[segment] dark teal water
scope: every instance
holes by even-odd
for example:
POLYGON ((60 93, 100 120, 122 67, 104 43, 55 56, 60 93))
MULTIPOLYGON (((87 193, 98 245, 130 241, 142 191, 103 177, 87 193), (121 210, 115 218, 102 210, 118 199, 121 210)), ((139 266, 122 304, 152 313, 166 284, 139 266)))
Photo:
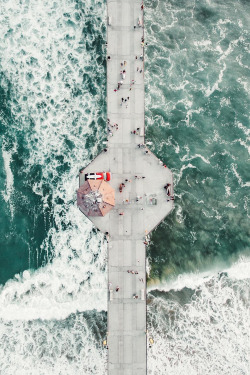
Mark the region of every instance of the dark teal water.
MULTIPOLYGON (((58 189, 63 177, 74 167, 76 171, 86 160, 90 160, 102 147, 101 142, 105 135, 103 131, 106 123, 104 119, 106 109, 104 105, 105 98, 104 55, 104 37, 105 27, 99 16, 91 16, 91 12, 101 7, 101 2, 90 2, 90 4, 74 4, 72 13, 63 12, 57 19, 52 20, 57 11, 56 3, 38 15, 38 19, 33 20, 32 7, 24 3, 20 10, 14 9, 10 18, 19 13, 22 23, 16 23, 16 29, 12 28, 7 14, 3 17, 3 26, 0 86, 0 131, 1 137, 0 174, 1 178, 0 183, 0 221, 0 285, 17 274, 27 269, 36 269, 51 260, 54 255, 53 245, 48 234, 51 228, 58 228, 53 205, 61 206, 59 215, 66 215, 65 199, 58 194, 58 189), (41 53, 37 40, 30 35, 30 29, 42 26, 41 35, 41 53), (95 55, 95 64, 80 65, 84 59, 89 60, 95 55), (58 34, 43 42, 48 30, 58 34), (76 27, 79 35, 73 37, 73 32, 76 27), (86 22, 79 27, 76 22, 86 22), (77 148, 75 139, 78 139, 79 147, 77 148), (79 107, 84 100, 83 109, 79 107), (12 50, 5 47, 12 45, 12 50), (72 45, 77 38, 76 46, 72 45), (60 30, 66 34, 61 36, 60 30), (82 53, 82 58, 77 57, 82 53)), ((65 227, 65 223, 60 222, 59 226, 65 227)), ((73 194, 70 200, 74 201, 73 194)))
MULTIPOLYGON (((1 148, 2 152, 0 157, 1 169, 1 187, 0 204, 1 208, 0 221, 0 283, 2 284, 17 273, 30 268, 37 268, 42 265, 45 260, 48 260, 40 246, 46 235, 52 219, 51 214, 51 204, 44 210, 41 197, 34 193, 32 187, 41 179, 42 173, 42 167, 38 165, 32 165, 27 172, 24 166, 29 157, 26 139, 32 131, 32 124, 26 129, 27 133, 23 134, 12 126, 14 121, 8 103, 12 100, 11 91, 11 85, 8 81, 8 90, 1 89, 0 97, 1 119, 0 117, 1 148), (13 183, 9 187, 7 180, 11 180, 14 175, 13 183), (11 160, 7 161, 10 155, 12 155, 11 160), (3 162, 5 157, 6 165, 3 162)), ((6 82, 6 78, 2 74, 0 86, 3 86, 6 82)), ((44 186, 45 194, 50 195, 49 187, 44 186)))
POLYGON ((83 1, 27 1, 15 4, 11 1, 0 2, 0 135, 0 353, 0 373, 5 375, 22 374, 28 375, 76 374, 80 370, 88 374, 101 374, 105 368, 106 349, 101 344, 106 335, 106 244, 103 238, 79 212, 75 203, 79 169, 88 164, 92 158, 100 152, 105 135, 106 120, 105 41, 105 4, 101 1, 91 0, 83 1))
POLYGON ((148 44, 146 52, 146 107, 147 139, 153 142, 153 150, 174 173, 175 197, 175 210, 152 235, 152 242, 148 250, 151 268, 150 285, 154 285, 152 278, 156 280, 156 286, 148 294, 148 332, 154 343, 148 350, 149 374, 249 374, 249 292, 250 288, 249 257, 249 189, 250 185, 249 144, 250 135, 249 116, 249 27, 250 2, 243 1, 146 1, 147 14, 146 21, 146 40, 148 44), (216 275, 218 271, 226 268, 227 273, 216 275))
POLYGON ((149 255, 152 260, 152 276, 162 278, 176 277, 179 273, 208 269, 218 265, 223 266, 231 264, 242 254, 249 255, 249 189, 250 185, 249 140, 250 129, 249 124, 249 17, 250 2, 228 1, 223 3, 218 1, 182 1, 147 1, 146 36, 149 45, 146 51, 146 79, 147 85, 146 108, 147 138, 154 143, 153 151, 174 171, 175 197, 176 208, 174 212, 153 234, 149 255))
MULTIPOLYGON (((105 57, 105 2, 101 0, 71 1, 25 0, 17 4, 7 0, 0 2, 0 144, 0 328, 0 371, 5 375, 21 374, 29 375, 76 374, 80 371, 100 375, 105 373, 107 352, 102 345, 106 330, 106 245, 102 237, 79 212, 75 203, 78 170, 87 164, 100 151, 105 135, 106 118, 105 57)), ((153 142, 152 150, 174 171, 175 197, 175 210, 153 234, 148 254, 151 271, 149 279, 158 286, 148 292, 148 335, 154 337, 154 347, 148 349, 148 374, 209 374, 249 374, 249 265, 249 1, 179 1, 145 0, 146 73, 146 113, 147 139, 153 142), (215 270, 226 270, 225 274, 217 276, 215 270)))

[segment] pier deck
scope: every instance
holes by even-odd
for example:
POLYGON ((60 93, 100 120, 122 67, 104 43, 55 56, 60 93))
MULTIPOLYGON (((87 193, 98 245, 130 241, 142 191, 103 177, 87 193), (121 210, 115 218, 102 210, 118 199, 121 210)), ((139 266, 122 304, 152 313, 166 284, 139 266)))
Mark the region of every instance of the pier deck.
POLYGON ((112 178, 110 184, 115 190, 115 206, 105 217, 89 217, 96 227, 109 235, 108 276, 109 287, 108 296, 108 375, 145 375, 147 371, 146 356, 147 346, 146 323, 146 249, 145 236, 151 232, 170 212, 173 208, 173 201, 168 196, 164 187, 168 182, 173 196, 173 184, 171 171, 146 148, 139 148, 137 144, 144 144, 144 59, 139 59, 143 52, 141 41, 143 37, 143 27, 138 27, 138 18, 143 23, 143 13, 140 0, 107 0, 107 15, 111 24, 107 26, 107 56, 111 56, 107 63, 107 116, 110 121, 110 131, 108 138, 107 150, 98 155, 80 174, 80 187, 84 182, 84 174, 90 172, 112 171, 112 178), (120 73, 122 69, 126 69, 126 76, 120 89, 116 93, 117 83, 122 80, 120 73), (121 183, 125 184, 122 193, 118 190, 121 183), (130 99, 121 105, 121 97, 130 99), (138 128, 138 134, 130 134, 138 128), (118 124, 118 130, 111 125, 118 124), (137 271, 129 274, 128 270, 137 271), (120 291, 115 292, 118 286, 120 291))

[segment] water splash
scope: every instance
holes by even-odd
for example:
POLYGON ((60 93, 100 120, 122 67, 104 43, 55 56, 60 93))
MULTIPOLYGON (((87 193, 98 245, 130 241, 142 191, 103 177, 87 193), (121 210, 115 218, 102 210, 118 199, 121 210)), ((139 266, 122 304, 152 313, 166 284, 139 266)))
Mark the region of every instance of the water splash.
POLYGON ((188 373, 192 375, 201 374, 248 374, 250 363, 250 316, 249 312, 250 302, 250 285, 249 260, 243 260, 225 272, 221 273, 219 277, 211 277, 207 279, 199 280, 199 287, 192 276, 186 286, 194 286, 193 292, 182 285, 181 295, 174 291, 164 292, 151 291, 148 296, 149 301, 148 310, 148 323, 149 337, 154 338, 154 344, 148 348, 148 358, 149 374, 179 374, 188 373))
POLYGON ((13 220, 14 211, 14 207, 13 202, 11 198, 13 193, 14 187, 13 189, 14 181, 14 177, 11 168, 12 156, 16 151, 16 145, 13 146, 11 150, 6 149, 6 146, 4 142, 2 144, 2 158, 3 158, 6 177, 6 186, 5 191, 2 192, 2 195, 5 201, 5 202, 9 204, 10 212, 12 218, 13 220))
POLYGON ((3 325, 3 321, 0 319, 1 326, 0 337, 0 344, 1 372, 6 375, 20 374, 31 375, 49 375, 72 374, 78 373, 99 375, 105 373, 107 356, 106 349, 102 348, 103 329, 106 324, 106 319, 104 315, 99 314, 86 315, 77 313, 70 316, 64 320, 58 320, 44 321, 40 320, 24 321, 15 320, 3 325), (102 333, 95 335, 94 332, 98 332, 102 329, 102 333))
MULTIPOLYGON (((105 6, 102 1, 90 0, 75 3, 68 0, 48 2, 50 1, 25 1, 15 5, 10 0, 0 4, 0 20, 2 27, 2 35, 0 39, 1 69, 7 79, 1 83, 5 90, 9 111, 14 119, 12 126, 4 129, 6 136, 14 140, 20 163, 18 175, 31 190, 41 200, 43 214, 50 210, 50 219, 45 238, 34 256, 47 252, 47 260, 39 270, 27 270, 7 282, 0 290, 0 367, 4 374, 66 374, 79 372, 100 374, 104 372, 106 354, 101 345, 106 329, 106 275, 106 243, 103 237, 77 209, 74 198, 78 183, 77 175, 79 168, 88 163, 92 156, 98 152, 98 145, 104 134, 105 122, 105 96, 104 55, 104 27, 105 6)), ((14 185, 10 175, 11 155, 5 152, 8 198, 16 187, 14 171, 14 185)), ((32 248, 32 236, 27 246, 32 248)), ((40 232, 37 226, 34 237, 40 232)))

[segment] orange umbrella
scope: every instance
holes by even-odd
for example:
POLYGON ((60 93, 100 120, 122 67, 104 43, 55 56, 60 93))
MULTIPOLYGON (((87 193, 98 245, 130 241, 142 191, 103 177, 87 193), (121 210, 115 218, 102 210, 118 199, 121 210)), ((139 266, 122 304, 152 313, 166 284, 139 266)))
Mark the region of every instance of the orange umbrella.
POLYGON ((87 216, 105 216, 115 205, 115 192, 113 188, 109 184, 103 180, 88 180, 77 190, 77 204, 81 211, 87 216))

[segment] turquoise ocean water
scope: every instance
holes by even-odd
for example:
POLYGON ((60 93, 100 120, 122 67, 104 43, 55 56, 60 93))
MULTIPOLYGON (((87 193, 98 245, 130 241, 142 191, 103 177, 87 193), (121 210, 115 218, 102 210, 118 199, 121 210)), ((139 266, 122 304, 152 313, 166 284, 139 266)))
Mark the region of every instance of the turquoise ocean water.
MULTIPOLYGON (((0 8, 0 259, 0 373, 4 375, 76 374, 80 371, 85 374, 105 374, 107 352, 101 347, 106 331, 106 244, 101 234, 97 232, 77 209, 75 199, 78 169, 85 165, 100 151, 105 135, 106 115, 105 63, 106 3, 100 0, 70 1, 25 0, 16 2, 1 0, 0 8)), ((155 342, 148 350, 149 374, 159 375, 164 374, 250 374, 249 300, 250 277, 249 218, 249 24, 250 2, 237 0, 217 1, 145 0, 145 36, 147 44, 145 62, 147 140, 153 142, 152 149, 174 172, 176 209, 153 234, 148 251, 149 277, 148 304, 148 329, 155 342)))

